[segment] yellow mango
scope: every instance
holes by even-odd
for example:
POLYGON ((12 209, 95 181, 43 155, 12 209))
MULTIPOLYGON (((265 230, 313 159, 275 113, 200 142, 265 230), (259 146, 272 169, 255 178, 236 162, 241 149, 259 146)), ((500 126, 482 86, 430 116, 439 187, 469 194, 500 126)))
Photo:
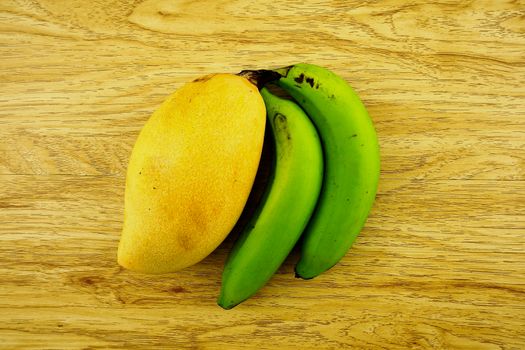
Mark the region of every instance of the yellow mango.
POLYGON ((118 263, 128 269, 145 273, 163 273, 177 271, 201 261, 221 243, 235 225, 245 205, 254 181, 262 150, 265 125, 265 106, 257 88, 245 78, 231 74, 214 74, 196 80, 183 86, 174 93, 154 112, 141 131, 132 152, 127 173, 125 195, 124 224, 118 250, 118 263))

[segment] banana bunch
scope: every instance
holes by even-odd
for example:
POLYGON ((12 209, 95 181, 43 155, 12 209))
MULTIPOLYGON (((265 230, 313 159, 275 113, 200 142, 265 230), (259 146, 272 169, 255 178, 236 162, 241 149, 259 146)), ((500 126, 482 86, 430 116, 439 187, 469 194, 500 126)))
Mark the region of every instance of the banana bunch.
POLYGON ((296 102, 277 97, 266 88, 262 88, 261 93, 265 104, 274 147, 274 161, 269 182, 258 208, 236 242, 225 264, 218 304, 225 309, 230 309, 256 293, 275 273, 299 239, 303 238, 300 259, 296 266, 296 276, 305 279, 311 279, 333 267, 346 253, 364 225, 375 198, 379 178, 380 162, 378 142, 373 124, 364 106, 352 88, 340 77, 325 68, 308 64, 297 64, 292 66, 270 71, 251 71, 243 75, 263 75, 280 76, 276 83, 293 97, 296 102))

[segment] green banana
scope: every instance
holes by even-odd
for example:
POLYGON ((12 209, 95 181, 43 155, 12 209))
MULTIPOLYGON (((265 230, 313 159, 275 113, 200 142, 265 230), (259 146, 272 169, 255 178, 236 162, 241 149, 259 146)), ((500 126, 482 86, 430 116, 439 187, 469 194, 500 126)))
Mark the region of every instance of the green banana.
POLYGON ((272 94, 264 87, 261 91, 267 110, 267 115, 271 128, 275 149, 274 162, 270 179, 262 199, 254 215, 237 240, 226 262, 222 277, 222 284, 218 304, 225 309, 230 309, 253 295, 268 281, 281 265, 296 243, 308 222, 317 201, 322 183, 323 171, 323 159, 322 150, 318 134, 303 110, 292 101, 279 98, 272 94))
POLYGON ((324 152, 325 170, 322 191, 314 213, 304 233, 301 257, 296 267, 296 276, 306 279, 313 278, 331 268, 346 254, 364 225, 375 198, 379 179, 380 167, 379 145, 373 124, 364 106, 352 88, 340 77, 325 68, 308 64, 297 64, 292 66, 274 70, 282 75, 277 84, 283 88, 300 104, 307 113, 319 132, 324 152))

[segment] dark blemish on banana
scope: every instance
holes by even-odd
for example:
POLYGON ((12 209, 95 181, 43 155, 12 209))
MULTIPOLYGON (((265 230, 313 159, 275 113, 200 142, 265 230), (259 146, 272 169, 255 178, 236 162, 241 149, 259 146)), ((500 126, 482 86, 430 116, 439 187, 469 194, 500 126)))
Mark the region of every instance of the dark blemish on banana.
POLYGON ((313 88, 315 83, 313 78, 309 77, 306 77, 306 82, 313 88))
POLYGON ((153 187, 153 189, 156 189, 156 187, 153 187))
POLYGON ((276 113, 274 116, 274 122, 278 128, 279 127, 285 126, 285 124, 287 120, 286 116, 280 113, 276 113))
POLYGON ((276 129, 284 131, 288 140, 291 140, 291 135, 287 127, 287 120, 286 116, 280 113, 276 113, 274 116, 274 124, 276 129))
POLYGON ((335 95, 333 94, 332 94, 328 97, 331 99, 335 99, 335 95))
POLYGON ((356 137, 357 135, 358 134, 354 134, 350 137, 356 137))
POLYGON ((305 77, 303 73, 302 72, 299 76, 294 79, 297 83, 301 84, 304 80, 305 77))
POLYGON ((301 85, 297 84, 294 84, 296 87, 301 88, 301 85))
POLYGON ((141 175, 142 174, 140 170, 139 175, 141 175))
POLYGON ((319 84, 318 82, 315 86, 315 89, 319 89, 319 84))
POLYGON ((364 146, 364 144, 361 144, 361 146, 364 146))

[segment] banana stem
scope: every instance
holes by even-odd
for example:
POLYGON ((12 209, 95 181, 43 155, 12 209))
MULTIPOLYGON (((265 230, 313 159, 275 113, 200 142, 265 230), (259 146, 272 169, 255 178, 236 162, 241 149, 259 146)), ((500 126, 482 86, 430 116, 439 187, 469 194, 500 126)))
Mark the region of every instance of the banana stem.
POLYGON ((263 70, 244 70, 237 74, 238 75, 245 78, 255 85, 260 89, 265 85, 270 82, 280 79, 282 76, 281 74, 275 71, 262 69, 263 70))

